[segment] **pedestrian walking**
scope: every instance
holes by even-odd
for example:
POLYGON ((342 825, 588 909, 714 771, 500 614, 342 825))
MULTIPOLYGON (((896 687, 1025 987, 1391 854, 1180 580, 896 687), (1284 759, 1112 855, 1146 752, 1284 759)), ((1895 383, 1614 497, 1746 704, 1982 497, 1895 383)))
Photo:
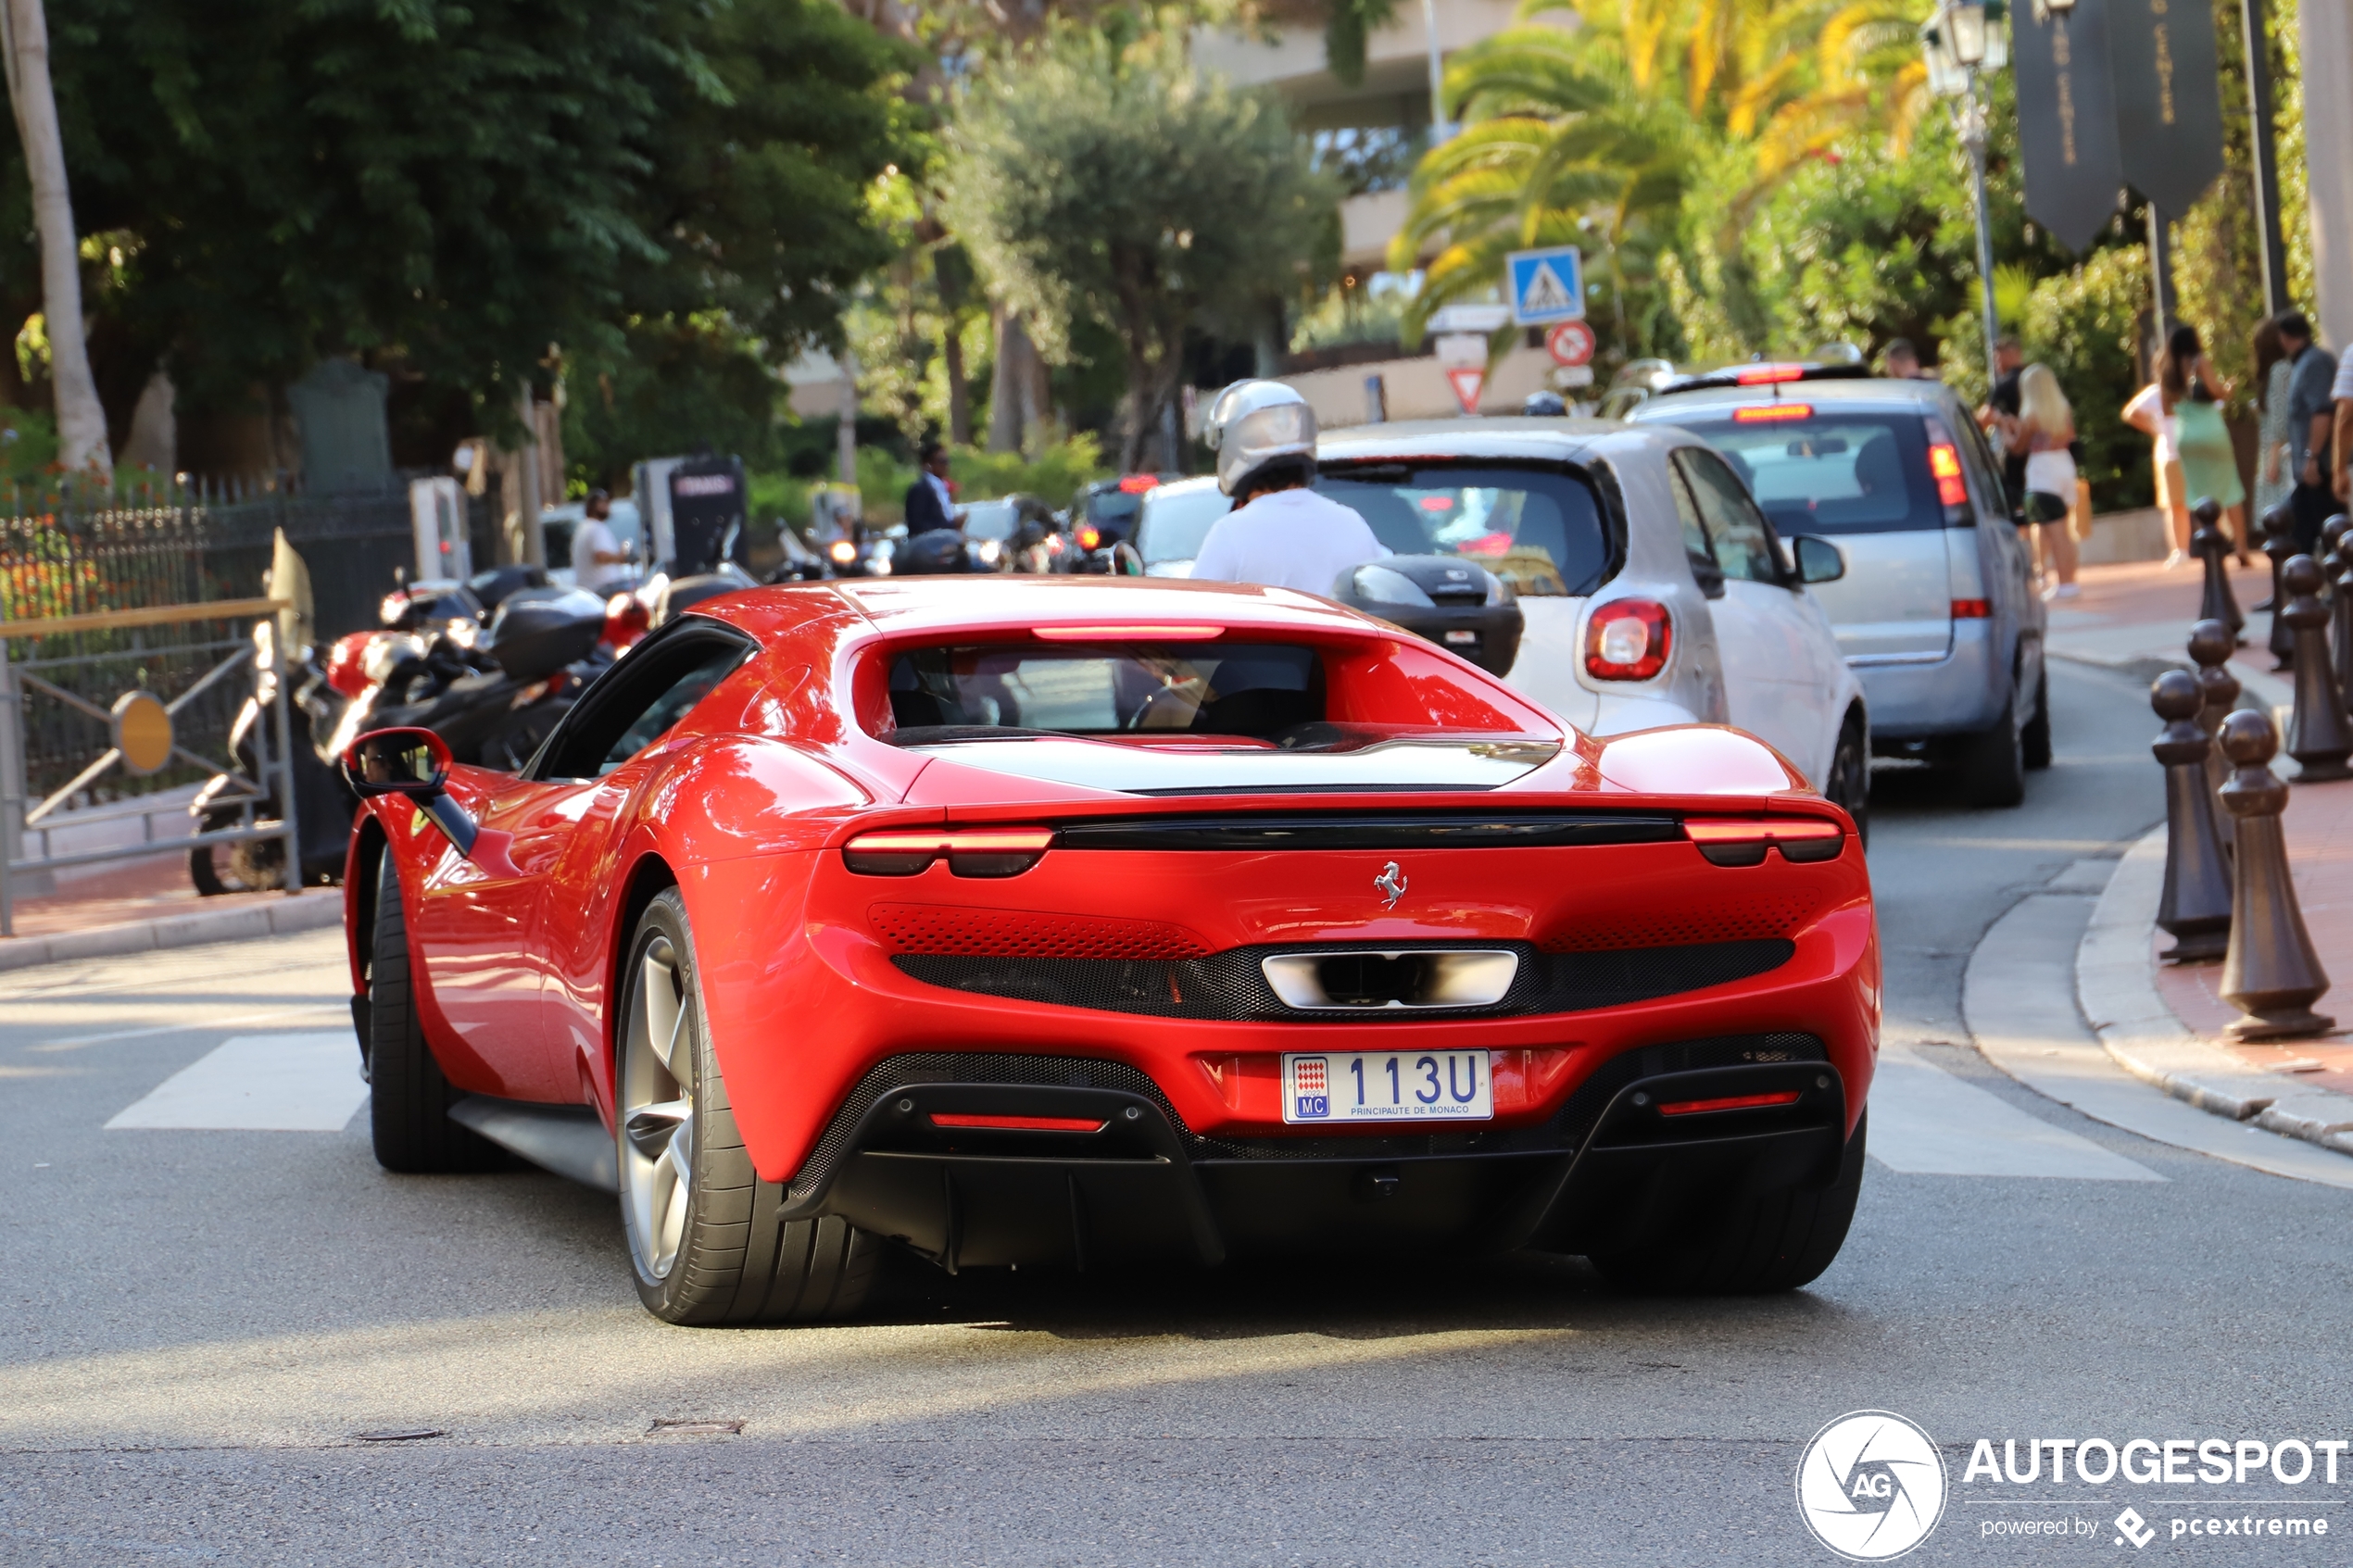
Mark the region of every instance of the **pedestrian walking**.
POLYGON ((2174 418, 2174 446, 2189 496, 2195 501, 2211 497, 2222 507, 2231 541, 2242 568, 2250 564, 2246 491, 2241 481, 2233 445, 2222 416, 2222 403, 2233 392, 2232 384, 2213 370, 2196 328, 2184 323, 2171 330, 2158 370, 2158 383, 2168 411, 2174 418))
POLYGON ((2268 318, 2259 325, 2253 336, 2255 362, 2255 390, 2259 416, 2259 446, 2253 515, 2259 521, 2270 515, 2273 508, 2292 500, 2296 483, 2287 435, 2290 386, 2294 371, 2293 362, 2284 345, 2278 318, 2268 318))
POLYGON ((2018 516, 2026 490, 2025 452, 2009 445, 2007 421, 2015 420, 2020 411, 2020 380, 2024 367, 2022 349, 2016 338, 2005 335, 1996 339, 1994 357, 1995 378, 1985 404, 1976 411, 1976 418, 2002 458, 2006 508, 2014 518, 2018 516))
POLYGON ((2007 449, 2021 456, 2024 495, 2023 519, 2035 529, 2035 554, 2045 580, 2044 596, 2046 599, 2073 598, 2079 592, 2075 583, 2078 554, 2070 530, 2077 508, 2077 466, 2073 451, 2077 436, 2072 409, 2052 370, 2040 363, 2024 366, 2018 380, 2019 414, 2014 418, 1998 416, 2007 449))
POLYGON ((2315 343, 2308 318, 2299 311, 2286 311, 2276 319, 2282 347, 2288 359, 2290 374, 2284 411, 2288 474, 2294 485, 2290 498, 2296 513, 2295 537, 2300 553, 2311 553, 2317 548, 2322 524, 2334 509, 2329 468, 2334 396, 2353 396, 2353 386, 2334 388, 2332 383, 2343 380, 2338 358, 2315 343))
POLYGON ((2156 508, 2166 518, 2169 553, 2163 566, 2170 571, 2187 561, 2191 523, 2181 468, 2174 448, 2174 420, 2166 409, 2160 387, 2154 381, 2141 389, 2124 407, 2120 413, 2125 422, 2151 437, 2156 508))

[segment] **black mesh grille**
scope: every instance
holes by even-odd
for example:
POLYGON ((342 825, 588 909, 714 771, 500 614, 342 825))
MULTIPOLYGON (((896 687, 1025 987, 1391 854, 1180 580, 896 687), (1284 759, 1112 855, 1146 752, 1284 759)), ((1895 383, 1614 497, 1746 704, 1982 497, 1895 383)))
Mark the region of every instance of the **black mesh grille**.
POLYGON ((1604 1061, 1547 1123, 1522 1129, 1340 1137, 1216 1138, 1193 1134, 1149 1074, 1125 1063, 1101 1060, 1000 1053, 913 1053, 888 1058, 866 1073, 844 1100, 789 1189, 796 1201, 813 1192, 832 1174, 870 1108, 888 1092, 914 1084, 978 1084, 1107 1088, 1135 1094, 1157 1105, 1195 1160, 1388 1160, 1478 1153, 1566 1152, 1579 1148, 1616 1093, 1638 1078, 1705 1068, 1781 1061, 1826 1061, 1824 1044, 1811 1034, 1783 1033, 1715 1037, 1635 1048, 1604 1061))
POLYGON ((887 1058, 866 1073, 845 1098, 789 1188, 795 1200, 813 1190, 831 1174, 869 1109, 887 1093, 914 1084, 988 1084, 1114 1089, 1143 1097, 1157 1104, 1181 1138, 1195 1142, 1180 1115, 1146 1073, 1124 1063, 1101 1060, 1001 1053, 912 1053, 887 1058))
MULTIPOLYGON (((1569 1013, 1651 999, 1755 976, 1788 961, 1795 947, 1784 938, 1547 954, 1526 943, 1496 943, 1520 954, 1519 972, 1503 1000, 1484 1008, 1302 1011, 1282 1005, 1266 982, 1260 961, 1270 954, 1369 950, 1373 944, 1302 944, 1236 948, 1192 960, 1078 960, 942 954, 900 954, 891 960, 904 972, 925 984, 1016 1000, 1151 1016, 1221 1021, 1424 1022, 1453 1017, 1569 1013)), ((1378 944, 1383 951, 1466 946, 1459 944, 1378 944)))

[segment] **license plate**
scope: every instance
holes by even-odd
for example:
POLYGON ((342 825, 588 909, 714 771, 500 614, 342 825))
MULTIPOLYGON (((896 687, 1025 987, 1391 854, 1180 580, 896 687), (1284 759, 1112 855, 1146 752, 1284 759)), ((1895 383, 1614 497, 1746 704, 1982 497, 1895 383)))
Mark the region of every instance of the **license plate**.
POLYGON ((1486 1051, 1408 1051, 1294 1053, 1282 1056, 1284 1121, 1289 1123, 1490 1120, 1493 1113, 1490 1053, 1486 1051))

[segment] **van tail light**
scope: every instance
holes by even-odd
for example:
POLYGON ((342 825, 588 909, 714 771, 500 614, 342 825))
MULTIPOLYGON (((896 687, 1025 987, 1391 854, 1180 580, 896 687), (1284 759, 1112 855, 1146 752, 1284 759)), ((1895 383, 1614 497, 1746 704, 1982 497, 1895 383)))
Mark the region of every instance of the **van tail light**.
POLYGON ((1935 482, 1940 503, 1947 508, 1965 507, 1969 499, 1957 447, 1948 441, 1935 441, 1929 446, 1929 460, 1931 474, 1935 482))
POLYGON ((1950 604, 1950 618, 1956 620, 1990 619, 1992 614, 1991 600, 1981 598, 1953 600, 1950 604))
POLYGON ((921 873, 944 855, 953 875, 993 879, 1017 875, 1037 864, 1052 842, 1053 831, 1042 828, 885 829, 858 835, 844 846, 844 860, 849 871, 865 875, 909 876, 921 873))
POLYGON ((1090 525, 1082 525, 1075 532, 1080 548, 1091 551, 1100 546, 1101 539, 1101 532, 1090 525))
POLYGON ((1785 859, 1801 863, 1835 859, 1843 850, 1844 832, 1839 823, 1825 819, 1791 817, 1765 819, 1687 819, 1682 824, 1687 834, 1710 862, 1721 866, 1753 866, 1762 863, 1768 848, 1777 847, 1785 859))
POLYGON ((1667 607, 1653 600, 1631 598, 1612 601, 1593 610, 1588 622, 1585 651, 1585 671, 1595 679, 1612 681, 1641 681, 1652 679, 1665 668, 1671 651, 1671 622, 1667 607))

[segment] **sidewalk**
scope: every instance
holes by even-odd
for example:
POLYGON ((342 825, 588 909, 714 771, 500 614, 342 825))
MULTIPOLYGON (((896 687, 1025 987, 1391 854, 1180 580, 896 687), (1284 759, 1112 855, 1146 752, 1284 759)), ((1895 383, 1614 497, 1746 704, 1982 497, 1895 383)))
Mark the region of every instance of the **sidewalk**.
MULTIPOLYGON (((2165 853, 2163 829, 2149 835, 2121 862, 2077 952, 2078 990, 2082 1009, 2110 1055, 2133 1074, 2194 1105, 2353 1155, 2353 781, 2297 784, 2295 763, 2283 756, 2273 767, 2292 786, 2283 822, 2294 883, 2316 950, 2337 988, 2315 1007, 2348 1026, 2326 1037, 2279 1045, 2238 1045, 2221 1032, 2239 1013, 2218 997, 2221 963, 2172 966, 2158 961, 2171 939, 2153 927, 2165 853)), ((2083 569, 2081 597, 2052 607, 2049 653, 2150 679, 2165 668, 2190 668, 2183 646, 2201 596, 2199 572, 2137 563, 2083 569)), ((2269 615, 2247 610, 2246 641, 2230 666, 2243 685, 2242 706, 2272 709, 2283 723, 2293 694, 2288 676, 2273 671, 2268 649, 2269 615)), ((2268 562, 2260 571, 2233 571, 2233 586, 2243 609, 2270 593, 2268 562)), ((2161 727, 2151 713, 2150 736, 2161 727)))
POLYGON ((13 911, 14 937, 0 940, 0 972, 51 962, 283 934, 341 923, 341 889, 314 889, 296 897, 281 893, 233 894, 201 898, 190 880, 185 848, 59 874, 56 893, 16 900, 13 911))

